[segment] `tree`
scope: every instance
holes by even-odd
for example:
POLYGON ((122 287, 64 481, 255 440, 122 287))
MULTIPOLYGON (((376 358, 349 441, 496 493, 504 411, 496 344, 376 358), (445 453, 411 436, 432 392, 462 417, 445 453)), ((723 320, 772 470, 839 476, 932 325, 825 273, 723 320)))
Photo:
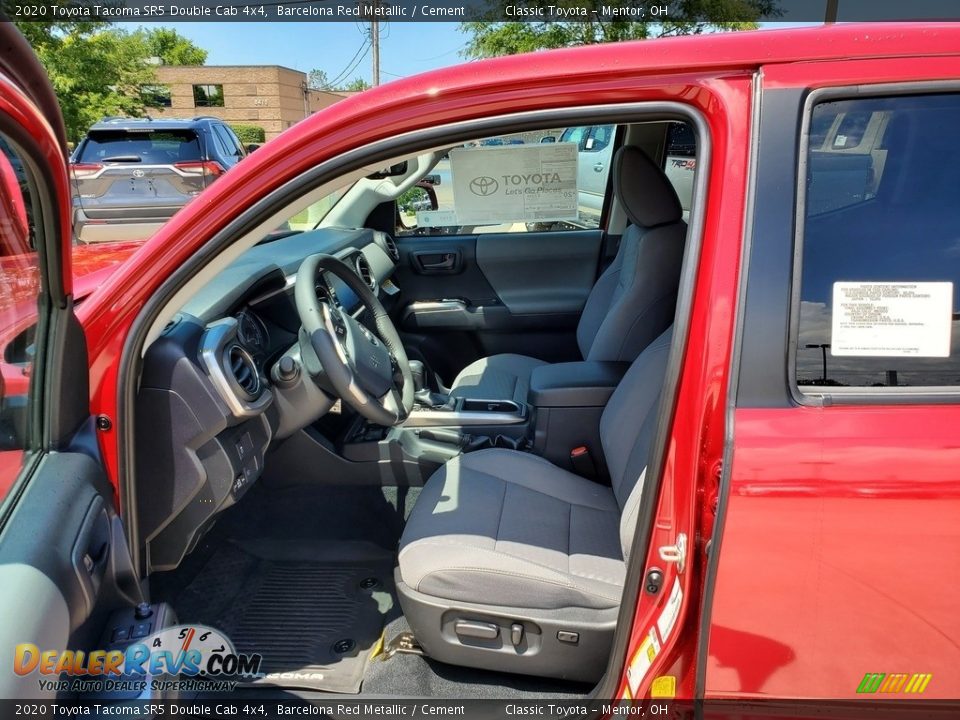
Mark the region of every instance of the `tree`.
POLYGON ((324 90, 329 89, 330 82, 327 74, 325 71, 318 69, 313 69, 308 74, 308 86, 312 88, 324 90))
POLYGON ((338 88, 343 91, 353 91, 353 92, 366 90, 370 88, 371 86, 364 78, 357 78, 338 88))
POLYGON ((308 74, 308 83, 309 87, 322 90, 339 91, 360 91, 368 89, 371 87, 367 81, 361 78, 356 78, 345 84, 341 83, 338 87, 334 87, 330 81, 326 72, 319 69, 313 69, 308 74))
MULTIPOLYGON (((765 17, 778 17, 777 0, 676 0, 670 4, 671 15, 669 21, 649 22, 592 19, 584 22, 501 22, 480 20, 461 23, 460 30, 472 35, 461 55, 470 58, 485 58, 547 49, 679 35, 699 34, 708 31, 723 31, 756 29, 758 19, 765 17)), ((589 18, 602 17, 603 0, 574 0, 576 6, 586 8, 589 18)), ((537 6, 575 4, 562 0, 539 0, 526 7, 537 6)), ((502 18, 502 8, 498 8, 495 13, 502 18)))
POLYGON ((149 53, 149 57, 159 57, 163 65, 203 65, 206 61, 208 52, 198 47, 190 40, 180 35, 172 28, 161 27, 148 30, 141 28, 134 33, 142 38, 149 53))
POLYGON ((142 87, 155 81, 155 70, 150 60, 157 56, 166 64, 203 63, 207 53, 173 30, 165 28, 127 32, 109 27, 105 22, 32 22, 16 22, 43 64, 57 95, 66 126, 68 141, 77 142, 82 138, 91 124, 109 115, 141 116, 145 108, 145 100, 141 93, 142 87))

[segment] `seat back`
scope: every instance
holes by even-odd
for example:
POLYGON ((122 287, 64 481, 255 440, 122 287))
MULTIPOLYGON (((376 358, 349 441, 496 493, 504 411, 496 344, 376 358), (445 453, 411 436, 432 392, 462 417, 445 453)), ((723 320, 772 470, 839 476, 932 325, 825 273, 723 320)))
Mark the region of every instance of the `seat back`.
POLYGON ((672 339, 673 330, 672 325, 646 347, 632 364, 612 395, 601 417, 600 436, 606 462, 609 469, 615 497, 621 512, 620 539, 623 556, 627 560, 633 537, 650 448, 656 430, 659 401, 672 339))
POLYGON ((584 360, 630 362, 673 322, 686 234, 686 224, 682 219, 682 207, 674 189, 664 172, 639 147, 625 146, 617 151, 612 164, 614 191, 630 221, 622 236, 616 257, 595 284, 589 295, 577 329, 577 341, 584 360))

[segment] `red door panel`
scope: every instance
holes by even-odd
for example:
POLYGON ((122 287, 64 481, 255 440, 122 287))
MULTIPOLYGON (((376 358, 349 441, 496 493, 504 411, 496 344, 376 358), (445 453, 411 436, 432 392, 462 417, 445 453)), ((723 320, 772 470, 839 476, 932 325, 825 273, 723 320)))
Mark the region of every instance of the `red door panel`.
MULTIPOLYGON (((734 412, 733 449, 709 619, 703 685, 705 699, 795 698, 800 699, 956 699, 960 694, 960 521, 960 403, 898 404, 878 398, 871 404, 797 405, 783 382, 767 396, 768 403, 745 403, 734 412), (923 684, 923 694, 858 692, 867 674, 882 674, 892 688, 923 684)), ((937 89, 960 93, 960 58, 939 57, 794 64, 764 68, 764 89, 782 93, 824 87, 870 87, 879 84, 916 84, 918 93, 931 92, 930 82, 939 82, 937 89)), ((778 231, 768 224, 752 238, 754 257, 774 257, 757 251, 761 243, 782 243, 792 260, 792 203, 778 231)), ((787 271, 761 263, 748 269, 747 312, 749 318, 751 285, 756 274, 787 271)), ((788 292, 765 312, 781 314, 784 330, 789 324, 788 292)), ((778 335, 771 363, 787 363, 787 352, 778 335)), ((743 385, 747 365, 733 368, 743 385)), ((780 193, 793 193, 788 178, 780 193)), ((744 338, 751 334, 751 324, 745 323, 744 338)), ((797 137, 791 123, 788 142, 797 137)))
POLYGON ((847 407, 737 410, 735 418, 735 457, 713 606, 707 677, 707 696, 749 696, 853 698, 865 673, 933 673, 923 698, 956 698, 960 692, 960 622, 956 592, 960 585, 960 449, 960 406, 881 408, 847 407))

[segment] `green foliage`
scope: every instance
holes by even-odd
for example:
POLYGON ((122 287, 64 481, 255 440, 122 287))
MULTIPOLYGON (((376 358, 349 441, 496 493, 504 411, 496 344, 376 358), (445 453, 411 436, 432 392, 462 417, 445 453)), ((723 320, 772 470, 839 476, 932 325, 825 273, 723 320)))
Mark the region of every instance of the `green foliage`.
MULTIPOLYGON (((506 22, 488 21, 481 18, 475 21, 461 23, 460 29, 471 37, 461 55, 470 58, 485 58, 548 49, 680 35, 700 34, 709 31, 726 31, 756 29, 759 18, 779 16, 777 0, 675 0, 669 4, 671 14, 669 22, 639 22, 628 20, 591 20, 583 22, 506 22)), ((605 0, 535 0, 524 7, 553 5, 563 7, 587 7, 588 17, 597 18, 590 11, 595 10, 599 15, 605 0)), ((503 17, 503 8, 499 6, 491 12, 490 17, 503 17)))
POLYGON ((308 87, 316 89, 325 90, 329 89, 330 82, 327 74, 325 71, 318 69, 313 69, 308 74, 308 87))
POLYGON ((230 126, 236 134, 238 138, 244 146, 251 144, 261 144, 265 142, 265 131, 262 127, 246 124, 230 124, 230 126))
POLYGON ((401 212, 407 214, 414 214, 415 210, 413 206, 413 202, 421 201, 429 199, 429 195, 425 189, 417 186, 415 186, 405 191, 397 200, 397 204, 401 212))
POLYGON ((345 84, 342 84, 338 87, 333 87, 329 80, 327 73, 319 69, 313 69, 308 74, 308 86, 315 89, 335 91, 362 91, 370 88, 371 86, 367 81, 361 78, 357 78, 345 84))
POLYGON ((337 89, 345 91, 362 91, 370 88, 372 86, 367 81, 361 78, 357 78, 337 89))
POLYGON ((153 29, 140 28, 133 34, 142 38, 151 57, 159 57, 164 65, 203 65, 206 61, 208 53, 195 45, 188 39, 180 35, 172 28, 161 27, 153 29))
POLYGON ((31 44, 45 68, 59 100, 67 131, 68 140, 75 143, 82 139, 90 125, 106 116, 142 116, 146 108, 145 101, 151 96, 140 93, 142 86, 155 83, 155 69, 150 59, 158 57, 166 64, 198 64, 205 60, 207 53, 171 29, 161 28, 128 32, 110 27, 104 22, 18 22, 17 26, 31 44))

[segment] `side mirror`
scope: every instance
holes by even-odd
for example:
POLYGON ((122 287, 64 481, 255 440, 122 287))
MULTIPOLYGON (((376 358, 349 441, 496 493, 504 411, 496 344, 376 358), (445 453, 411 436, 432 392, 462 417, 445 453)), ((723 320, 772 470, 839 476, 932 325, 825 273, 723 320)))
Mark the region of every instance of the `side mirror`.
POLYGON ((431 185, 435 186, 441 184, 441 176, 438 174, 427 174, 421 182, 431 185))
POLYGON ((253 143, 251 144, 246 145, 245 149, 248 155, 249 154, 253 152, 261 147, 261 146, 262 145, 253 143))
POLYGON ((557 141, 556 137, 552 136, 545 136, 540 138, 539 142, 542 144, 546 144, 558 142, 557 141))

